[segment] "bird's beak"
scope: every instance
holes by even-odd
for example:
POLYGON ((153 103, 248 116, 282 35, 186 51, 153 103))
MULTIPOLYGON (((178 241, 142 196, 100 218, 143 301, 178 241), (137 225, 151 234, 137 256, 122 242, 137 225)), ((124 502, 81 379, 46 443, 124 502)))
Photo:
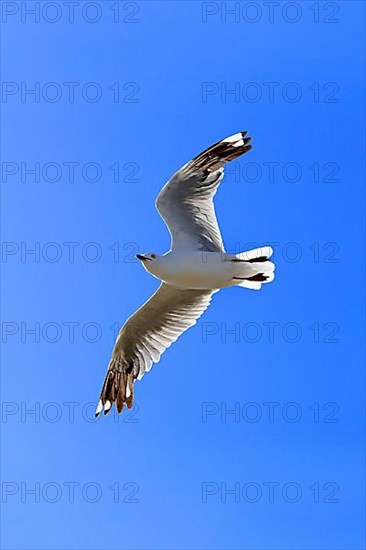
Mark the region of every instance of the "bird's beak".
POLYGON ((145 261, 146 259, 146 257, 144 255, 140 254, 136 254, 136 258, 140 260, 141 261, 145 261))

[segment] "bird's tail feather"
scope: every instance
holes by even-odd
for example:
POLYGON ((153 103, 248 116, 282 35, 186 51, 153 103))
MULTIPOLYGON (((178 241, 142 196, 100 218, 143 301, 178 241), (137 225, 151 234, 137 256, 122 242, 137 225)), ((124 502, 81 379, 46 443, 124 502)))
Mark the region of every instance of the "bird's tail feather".
POLYGON ((260 290, 262 285, 262 284, 270 282, 274 280, 275 274, 274 276, 275 267, 274 263, 269 260, 273 253, 273 249, 269 246, 266 246, 241 253, 236 255, 236 261, 245 263, 245 275, 241 276, 235 277, 236 285, 242 287, 255 290, 260 290), (247 271, 250 266, 250 272, 247 271))

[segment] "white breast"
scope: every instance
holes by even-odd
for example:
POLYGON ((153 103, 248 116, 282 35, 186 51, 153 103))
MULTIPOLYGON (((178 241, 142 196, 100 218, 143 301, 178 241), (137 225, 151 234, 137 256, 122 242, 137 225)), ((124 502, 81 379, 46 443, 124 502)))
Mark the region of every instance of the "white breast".
POLYGON ((225 287, 231 281, 232 277, 230 262, 225 262, 222 253, 195 252, 187 254, 179 254, 171 252, 153 262, 148 262, 146 268, 152 275, 169 284, 185 288, 196 289, 215 289, 225 287))

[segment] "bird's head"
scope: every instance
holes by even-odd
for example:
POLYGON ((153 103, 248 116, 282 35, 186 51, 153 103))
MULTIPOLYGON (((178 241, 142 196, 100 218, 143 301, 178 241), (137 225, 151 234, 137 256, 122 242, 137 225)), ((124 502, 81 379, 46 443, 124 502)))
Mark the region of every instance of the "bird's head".
POLYGON ((162 257, 157 254, 153 253, 148 253, 144 254, 136 254, 136 257, 141 263, 145 269, 147 271, 153 275, 159 277, 159 270, 160 264, 159 259, 162 257))
POLYGON ((157 254, 153 253, 149 253, 145 254, 136 254, 136 258, 141 261, 145 265, 150 262, 154 262, 159 256, 157 254))

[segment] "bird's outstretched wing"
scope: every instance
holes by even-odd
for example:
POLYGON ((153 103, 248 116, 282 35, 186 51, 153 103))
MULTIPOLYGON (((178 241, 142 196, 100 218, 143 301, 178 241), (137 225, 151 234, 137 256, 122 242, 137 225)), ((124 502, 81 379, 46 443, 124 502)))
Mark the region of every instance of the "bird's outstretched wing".
POLYGON ((126 402, 128 409, 132 406, 134 394, 134 383, 136 379, 141 379, 145 372, 149 371, 154 363, 158 362, 162 353, 186 330, 193 326, 209 305, 214 291, 181 289, 162 283, 160 287, 146 303, 135 313, 130 317, 121 330, 117 338, 96 411, 97 417, 103 409, 106 415, 115 402, 119 413, 126 402))
POLYGON ((211 146, 186 164, 167 182, 158 195, 156 202, 157 209, 167 226, 171 235, 171 250, 185 249, 210 251, 215 252, 224 250, 222 239, 215 213, 213 198, 224 175, 224 165, 249 151, 252 147, 249 143, 252 138, 247 137, 247 132, 240 132, 225 139, 211 146))

